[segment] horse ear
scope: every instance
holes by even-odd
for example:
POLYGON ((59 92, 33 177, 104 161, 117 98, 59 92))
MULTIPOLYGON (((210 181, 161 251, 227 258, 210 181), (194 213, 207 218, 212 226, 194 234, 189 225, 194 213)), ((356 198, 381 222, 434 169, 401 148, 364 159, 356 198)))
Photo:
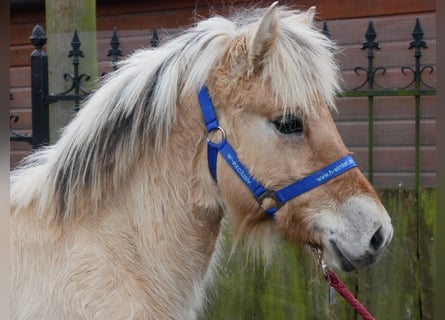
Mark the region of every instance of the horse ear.
POLYGON ((269 48, 272 44, 278 32, 277 27, 278 25, 275 13, 276 13, 276 7, 279 1, 276 1, 270 6, 262 17, 257 23, 247 40, 247 48, 248 60, 250 67, 254 70, 261 66, 262 61, 265 54, 269 48))
POLYGON ((314 18, 316 14, 316 6, 311 6, 304 14, 304 20, 308 25, 312 25, 314 21, 314 18))

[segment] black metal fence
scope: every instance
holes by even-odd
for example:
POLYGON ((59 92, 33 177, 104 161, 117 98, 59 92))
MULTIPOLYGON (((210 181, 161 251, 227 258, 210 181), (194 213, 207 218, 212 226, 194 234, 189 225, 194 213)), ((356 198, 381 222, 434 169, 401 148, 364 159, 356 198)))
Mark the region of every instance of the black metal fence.
MULTIPOLYGON (((421 77, 424 72, 433 73, 433 66, 421 64, 422 50, 428 47, 423 37, 424 33, 417 18, 412 34, 412 40, 408 45, 408 49, 414 49, 414 66, 401 66, 401 72, 404 76, 410 71, 413 77, 408 80, 406 85, 396 88, 385 88, 376 81, 376 73, 384 75, 386 71, 385 67, 374 67, 374 52, 381 49, 378 42, 376 42, 377 34, 371 20, 365 35, 365 39, 360 50, 366 50, 368 62, 367 67, 357 66, 354 70, 357 75, 364 73, 365 79, 358 87, 342 92, 339 97, 367 97, 368 101, 368 178, 373 183, 374 127, 374 98, 380 96, 412 96, 415 101, 415 187, 417 191, 420 185, 420 97, 436 95, 436 89, 426 83, 421 77)), ((71 88, 59 94, 48 94, 48 58, 43 49, 47 39, 42 26, 36 25, 33 30, 30 40, 35 48, 31 55, 32 122, 32 135, 22 135, 11 128, 10 141, 25 141, 31 143, 33 149, 49 143, 49 105, 57 101, 73 101, 75 110, 79 109, 80 103, 91 93, 82 86, 82 81, 89 81, 89 74, 79 74, 79 68, 80 58, 84 57, 84 53, 80 49, 81 43, 76 30, 74 33, 71 44, 72 48, 67 56, 72 59, 73 67, 73 73, 64 73, 64 79, 71 82, 71 88)), ((117 63, 122 55, 120 44, 116 29, 114 28, 110 42, 110 48, 107 55, 110 58, 114 71, 117 67, 117 63)), ((151 47, 158 47, 159 38, 155 28, 151 40, 151 47)), ((322 32, 330 38, 327 22, 324 22, 322 32)), ((10 123, 18 122, 18 116, 10 115, 10 123)))
MULTIPOLYGON (((85 73, 79 74, 79 70, 80 58, 84 57, 84 52, 80 49, 81 43, 76 29, 71 42, 71 49, 66 57, 72 58, 73 69, 73 73, 65 73, 63 77, 65 81, 71 81, 71 85, 68 90, 57 94, 49 94, 48 82, 48 57, 43 49, 47 40, 46 34, 40 25, 37 25, 33 28, 30 40, 35 49, 31 54, 31 79, 32 123, 32 135, 25 135, 18 132, 10 126, 10 141, 24 141, 30 143, 33 150, 37 149, 42 146, 49 144, 49 105, 58 101, 73 101, 75 111, 78 111, 82 101, 91 93, 82 85, 84 81, 90 80, 90 75, 85 73)), ((117 64, 122 54, 120 47, 120 42, 115 28, 110 39, 110 48, 107 55, 110 59, 113 70, 117 70, 117 64)), ((152 48, 156 47, 160 41, 155 27, 150 41, 152 48)), ((20 117, 16 115, 10 115, 10 123, 17 123, 20 117)), ((12 94, 10 99, 13 99, 12 94)))
POLYGON ((373 22, 369 22, 368 28, 365 34, 366 41, 362 45, 362 50, 367 50, 368 65, 367 68, 357 66, 354 70, 358 75, 361 70, 366 74, 366 80, 359 86, 351 90, 343 92, 341 96, 346 97, 368 97, 369 139, 369 150, 368 154, 369 178, 372 183, 373 179, 373 147, 374 127, 373 123, 374 115, 374 98, 377 96, 411 96, 415 98, 415 184, 417 189, 420 183, 420 96, 431 96, 436 94, 436 89, 423 82, 422 75, 424 71, 433 72, 434 68, 429 65, 421 65, 422 49, 428 48, 426 42, 423 38, 424 34, 417 17, 412 35, 413 40, 409 44, 408 49, 414 49, 414 68, 410 66, 401 66, 401 72, 405 75, 407 71, 411 71, 413 76, 409 83, 399 88, 386 88, 379 84, 375 79, 375 75, 379 72, 384 75, 386 71, 386 67, 374 67, 374 50, 380 50, 379 43, 375 41, 377 35, 374 29, 373 22), (368 89, 363 89, 366 85, 368 89))
MULTIPOLYGON (((422 50, 428 48, 426 41, 423 39, 424 33, 421 27, 419 19, 417 18, 411 35, 413 40, 409 42, 408 49, 414 49, 414 67, 408 66, 402 66, 400 70, 403 75, 407 75, 407 72, 412 72, 412 78, 404 85, 397 88, 387 88, 379 84, 376 80, 376 74, 379 73, 383 76, 386 72, 386 68, 381 66, 375 68, 374 63, 375 51, 381 49, 379 44, 376 40, 377 36, 372 20, 370 20, 365 35, 365 40, 362 44, 361 50, 366 50, 367 54, 368 63, 367 67, 356 66, 353 71, 358 75, 362 72, 365 74, 365 81, 358 86, 350 90, 347 90, 340 94, 341 97, 367 97, 368 101, 368 178, 373 184, 374 164, 374 103, 375 97, 406 96, 410 96, 414 98, 415 102, 415 164, 414 172, 415 178, 415 188, 418 195, 420 186, 420 98, 423 96, 432 96, 436 95, 436 89, 428 84, 423 80, 422 75, 425 71, 431 74, 434 70, 434 66, 421 64, 422 50)), ((327 36, 330 37, 329 31, 326 23, 324 23, 322 32, 327 36)))

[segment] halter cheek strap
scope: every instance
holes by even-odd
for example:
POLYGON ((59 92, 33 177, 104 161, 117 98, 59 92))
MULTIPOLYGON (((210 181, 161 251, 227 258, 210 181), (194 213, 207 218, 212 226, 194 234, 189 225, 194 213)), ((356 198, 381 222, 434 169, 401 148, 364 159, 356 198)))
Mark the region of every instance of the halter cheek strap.
POLYGON ((200 104, 204 122, 208 133, 208 161, 209 169, 215 181, 217 181, 216 168, 218 152, 222 156, 239 178, 250 191, 258 203, 269 216, 273 218, 282 205, 288 201, 300 195, 325 183, 347 171, 357 166, 352 157, 348 155, 341 158, 334 162, 302 179, 292 183, 285 187, 275 191, 266 188, 253 177, 249 171, 239 159, 235 151, 227 141, 225 131, 219 126, 212 102, 209 95, 207 87, 202 87, 198 93, 198 99, 200 104), (209 136, 212 131, 220 131, 221 137, 217 143, 210 140, 209 136), (267 198, 275 204, 266 208, 263 204, 267 198))

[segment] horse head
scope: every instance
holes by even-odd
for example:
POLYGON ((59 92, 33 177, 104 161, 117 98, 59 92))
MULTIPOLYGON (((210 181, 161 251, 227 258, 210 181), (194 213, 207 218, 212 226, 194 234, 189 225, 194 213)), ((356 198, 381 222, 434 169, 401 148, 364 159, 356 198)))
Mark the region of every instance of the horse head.
POLYGON ((257 181, 267 190, 279 190, 294 182, 299 181, 322 169, 317 179, 322 180, 339 170, 346 164, 336 162, 336 167, 326 167, 335 161, 351 154, 343 143, 332 116, 335 95, 338 89, 338 70, 334 60, 334 45, 313 27, 313 18, 316 11, 312 8, 304 14, 291 15, 282 11, 273 4, 264 14, 261 19, 232 41, 220 62, 212 71, 207 81, 208 93, 218 121, 218 130, 209 130, 210 146, 228 143, 236 157, 217 161, 214 174, 221 194, 230 212, 236 232, 250 239, 257 238, 265 248, 270 240, 269 235, 277 233, 287 239, 294 240, 318 249, 328 266, 338 270, 351 271, 375 262, 391 239, 393 232, 389 216, 370 183, 357 167, 352 166, 334 178, 282 203, 269 193, 260 202, 249 188, 247 178, 257 181), (274 208, 273 219, 266 213, 268 208, 274 208))

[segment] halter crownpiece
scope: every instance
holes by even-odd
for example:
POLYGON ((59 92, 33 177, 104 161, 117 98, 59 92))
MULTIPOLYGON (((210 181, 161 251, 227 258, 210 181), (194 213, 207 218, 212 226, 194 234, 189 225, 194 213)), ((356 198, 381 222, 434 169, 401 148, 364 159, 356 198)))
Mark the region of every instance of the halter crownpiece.
POLYGON ((250 191, 260 206, 268 216, 274 218, 277 211, 288 201, 331 180, 349 170, 357 166, 351 155, 347 155, 339 159, 319 170, 278 190, 267 189, 252 176, 249 171, 239 159, 235 151, 226 139, 226 134, 223 128, 219 126, 213 104, 209 95, 207 87, 203 86, 198 92, 198 97, 204 122, 207 130, 208 154, 208 166, 213 177, 217 182, 216 168, 218 152, 222 156, 235 173, 250 191), (216 143, 210 139, 210 134, 219 130, 221 138, 216 143))

